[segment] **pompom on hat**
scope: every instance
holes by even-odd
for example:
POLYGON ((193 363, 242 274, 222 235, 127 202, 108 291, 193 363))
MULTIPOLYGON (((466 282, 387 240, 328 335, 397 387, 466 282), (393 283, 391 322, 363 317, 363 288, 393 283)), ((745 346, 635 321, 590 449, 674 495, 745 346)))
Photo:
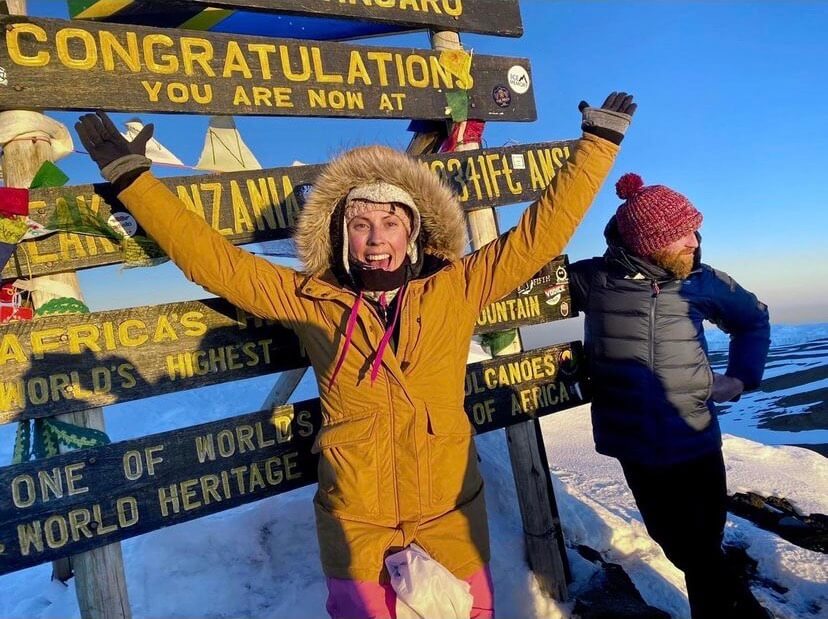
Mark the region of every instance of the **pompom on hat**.
POLYGON ((641 177, 633 173, 629 173, 622 176, 616 184, 616 192, 619 198, 626 201, 617 208, 616 217, 619 232, 626 247, 637 255, 648 256, 699 228, 702 222, 703 216, 685 196, 663 185, 645 186, 641 177))

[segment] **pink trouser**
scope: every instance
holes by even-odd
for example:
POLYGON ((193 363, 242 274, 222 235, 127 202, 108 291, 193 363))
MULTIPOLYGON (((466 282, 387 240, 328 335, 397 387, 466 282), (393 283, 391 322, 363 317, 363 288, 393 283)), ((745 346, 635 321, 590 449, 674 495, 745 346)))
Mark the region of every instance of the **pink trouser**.
MULTIPOLYGON (((385 584, 345 579, 327 578, 327 585, 329 592, 326 608, 332 619, 396 619, 396 596, 390 584, 385 584)), ((491 575, 488 565, 465 580, 470 584, 473 603, 470 619, 494 619, 493 589, 491 575)))

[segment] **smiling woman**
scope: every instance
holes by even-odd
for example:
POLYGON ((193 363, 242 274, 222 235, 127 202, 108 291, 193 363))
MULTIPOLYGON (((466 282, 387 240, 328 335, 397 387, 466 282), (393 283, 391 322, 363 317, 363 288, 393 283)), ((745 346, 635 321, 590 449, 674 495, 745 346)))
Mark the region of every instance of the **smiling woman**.
POLYGON ((385 182, 376 182, 353 189, 347 196, 344 214, 344 228, 347 247, 343 243, 343 265, 347 273, 354 269, 354 275, 363 269, 393 272, 417 262, 417 239, 420 227, 420 216, 413 198, 403 189, 385 182))

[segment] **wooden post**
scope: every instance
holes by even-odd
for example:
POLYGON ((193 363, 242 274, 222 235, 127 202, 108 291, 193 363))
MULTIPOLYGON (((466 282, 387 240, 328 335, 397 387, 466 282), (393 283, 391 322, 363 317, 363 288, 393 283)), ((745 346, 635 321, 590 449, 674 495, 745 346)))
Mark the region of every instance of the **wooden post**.
POLYGON ((270 392, 264 403, 264 408, 272 410, 286 403, 297 387, 307 370, 307 368, 301 368, 280 373, 276 383, 270 392))
MULTIPOLYGON (((131 610, 129 606, 120 543, 85 552, 70 559, 71 569, 66 561, 55 562, 54 575, 63 580, 70 577, 73 568, 76 576, 76 590, 81 614, 84 619, 131 619, 131 610)), ((52 161, 52 148, 45 133, 43 139, 14 141, 3 146, 2 171, 5 184, 9 187, 28 187, 41 165, 46 161, 52 161)), ((61 421, 104 431, 103 411, 100 407, 56 417, 61 421)), ((75 298, 82 301, 82 296, 76 275, 71 273, 38 278, 37 282, 56 282, 72 290, 75 298)), ((58 296, 45 291, 35 290, 32 295, 35 308, 58 296)), ((26 14, 26 0, 9 0, 8 5, 11 14, 26 14)))
MULTIPOLYGON (((534 419, 506 428, 510 457, 523 521, 528 562, 539 583, 541 590, 556 600, 565 601, 567 596, 567 582, 570 578, 569 569, 561 525, 538 419, 534 419)), ((497 238, 499 232, 494 208, 470 211, 466 215, 473 250, 497 238)), ((458 33, 450 31, 432 32, 432 46, 436 49, 462 49, 458 33)), ((495 352, 495 356, 519 352, 523 349, 518 334, 510 345, 495 352)), ((481 148, 479 143, 459 144, 457 150, 470 150, 481 148)))

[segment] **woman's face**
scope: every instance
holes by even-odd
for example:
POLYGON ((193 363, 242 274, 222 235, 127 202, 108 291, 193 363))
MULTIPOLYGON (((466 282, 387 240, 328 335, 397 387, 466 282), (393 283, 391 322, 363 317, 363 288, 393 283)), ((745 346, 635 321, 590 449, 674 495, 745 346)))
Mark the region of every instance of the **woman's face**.
POLYGON ((349 251, 351 257, 366 268, 377 269, 392 271, 400 267, 405 259, 408 241, 408 233, 401 219, 395 214, 378 210, 363 213, 350 220, 347 227, 348 231, 349 251))

